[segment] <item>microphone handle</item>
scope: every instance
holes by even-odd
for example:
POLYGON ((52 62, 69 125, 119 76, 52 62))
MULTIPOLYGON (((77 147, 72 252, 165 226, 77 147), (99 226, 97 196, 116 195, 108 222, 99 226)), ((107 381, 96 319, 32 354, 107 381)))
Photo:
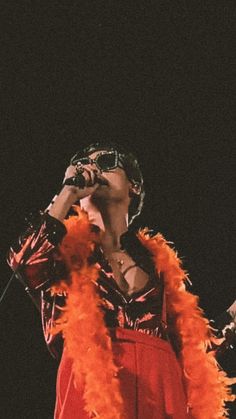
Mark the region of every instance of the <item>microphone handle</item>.
MULTIPOLYGON (((70 185, 78 187, 83 190, 86 185, 86 180, 82 173, 78 173, 77 175, 69 178, 64 181, 63 186, 66 185, 70 185)), ((108 182, 104 179, 95 176, 95 180, 94 184, 97 183, 101 185, 108 185, 108 182)), ((90 186, 92 186, 91 184, 90 186)))
POLYGON ((64 181, 63 186, 65 185, 69 185, 78 187, 82 189, 85 187, 86 183, 85 177, 84 177, 82 173, 78 173, 77 175, 69 178, 64 181))

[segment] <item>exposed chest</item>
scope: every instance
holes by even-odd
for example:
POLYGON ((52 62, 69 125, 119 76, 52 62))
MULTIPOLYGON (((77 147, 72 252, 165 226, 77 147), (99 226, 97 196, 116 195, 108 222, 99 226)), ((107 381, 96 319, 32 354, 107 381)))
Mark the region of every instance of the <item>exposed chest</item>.
POLYGON ((150 280, 149 274, 144 271, 143 269, 138 266, 131 256, 124 252, 113 252, 109 259, 109 263, 112 271, 113 277, 116 282, 118 286, 125 295, 129 296, 136 292, 141 291, 147 285, 150 280))

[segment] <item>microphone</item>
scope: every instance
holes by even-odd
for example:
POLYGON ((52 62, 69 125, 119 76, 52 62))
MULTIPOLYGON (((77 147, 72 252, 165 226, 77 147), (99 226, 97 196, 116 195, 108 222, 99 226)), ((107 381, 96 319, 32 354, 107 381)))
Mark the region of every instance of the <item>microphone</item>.
MULTIPOLYGON (((86 186, 86 180, 82 173, 78 173, 77 175, 69 178, 64 181, 63 186, 66 185, 74 186, 78 187, 82 189, 86 186)), ((88 185, 91 186, 92 186, 97 183, 101 185, 108 185, 108 181, 104 178, 102 178, 98 177, 95 173, 95 177, 93 185, 88 185)))
MULTIPOLYGON (((62 186, 68 185, 70 186, 74 186, 78 187, 82 189, 86 186, 86 180, 82 173, 78 173, 77 175, 66 179, 62 186)), ((95 179, 94 184, 97 183, 101 185, 107 185, 109 184, 107 180, 105 178, 101 178, 99 177, 95 174, 95 179)), ((45 210, 45 212, 49 212, 50 208, 51 208, 55 201, 58 196, 58 194, 56 194, 48 206, 45 210)))

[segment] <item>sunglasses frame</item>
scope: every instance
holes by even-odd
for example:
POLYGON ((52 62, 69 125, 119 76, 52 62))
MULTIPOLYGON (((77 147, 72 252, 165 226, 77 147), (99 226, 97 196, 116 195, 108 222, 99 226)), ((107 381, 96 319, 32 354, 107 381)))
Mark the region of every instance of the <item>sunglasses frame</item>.
POLYGON ((108 172, 117 168, 118 167, 124 169, 124 168, 120 161, 120 154, 115 150, 106 151, 102 151, 96 155, 95 160, 88 156, 89 157, 81 157, 76 159, 76 155, 77 157, 79 153, 76 153, 72 158, 70 162, 71 165, 75 165, 79 163, 83 164, 83 160, 85 160, 88 162, 85 164, 92 164, 94 163, 101 172, 105 172, 108 171, 108 172), (105 154, 114 154, 115 156, 115 161, 114 165, 108 168, 104 169, 101 168, 98 162, 99 157, 105 154))

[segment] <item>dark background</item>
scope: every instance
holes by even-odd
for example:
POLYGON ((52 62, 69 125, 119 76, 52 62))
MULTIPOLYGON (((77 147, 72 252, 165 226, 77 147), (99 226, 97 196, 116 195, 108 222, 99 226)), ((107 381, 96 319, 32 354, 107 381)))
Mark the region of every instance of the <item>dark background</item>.
MULTIPOLYGON (((1 124, 0 152, 1 168, 1 228, 0 241, 1 269, 0 290, 4 288, 11 273, 5 261, 6 250, 24 228, 24 215, 45 208, 58 189, 70 157, 82 146, 99 139, 111 139, 130 146, 139 158, 145 178, 146 198, 143 213, 136 224, 156 229, 175 244, 193 283, 192 291, 200 296, 200 303, 209 318, 213 318, 227 308, 234 300, 236 295, 234 254, 235 246, 235 215, 233 209, 235 186, 234 176, 235 108, 233 84, 235 65, 233 41, 235 37, 235 1, 151 1, 59 1, 17 1, 1 2, 1 78, 0 82, 1 124)), ((53 415, 57 363, 51 358, 44 344, 41 330, 40 317, 18 282, 14 281, 0 307, 1 389, 0 417, 5 419, 50 419, 53 415)), ((236 374, 235 352, 230 351, 221 362, 230 374, 236 374)))

